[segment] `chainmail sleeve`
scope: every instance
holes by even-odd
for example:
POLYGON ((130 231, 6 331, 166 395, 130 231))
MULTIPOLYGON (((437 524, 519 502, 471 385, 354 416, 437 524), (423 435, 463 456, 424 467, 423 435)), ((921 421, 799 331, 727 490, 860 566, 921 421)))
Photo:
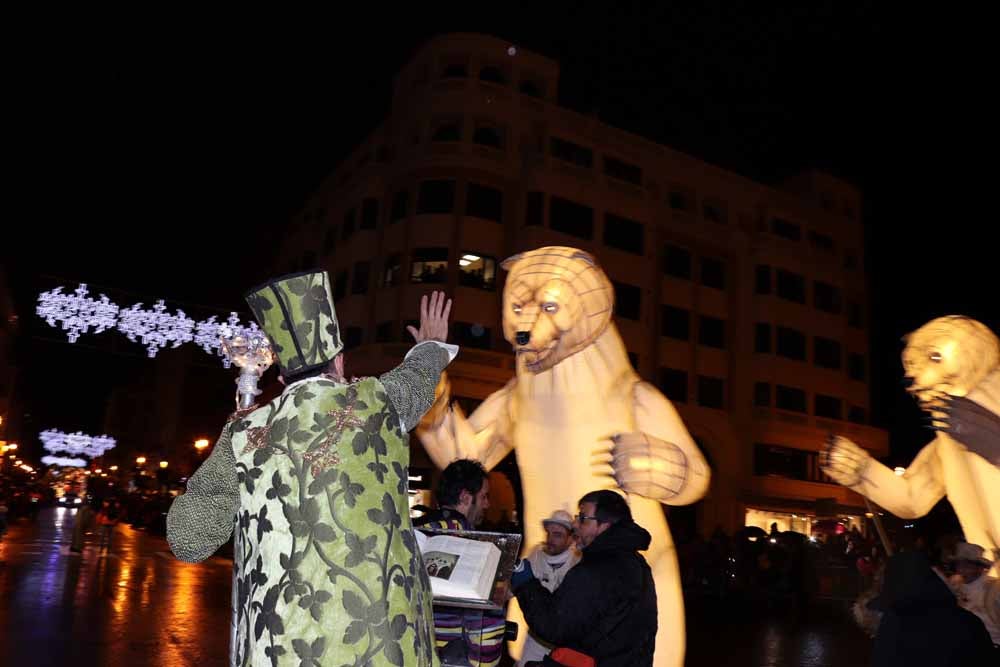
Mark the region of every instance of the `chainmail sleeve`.
POLYGON ((167 540, 174 555, 181 560, 189 562, 200 562, 215 553, 232 535, 234 517, 239 507, 239 492, 234 453, 231 443, 230 428, 228 424, 217 441, 209 457, 189 479, 185 493, 174 499, 167 516, 167 540))
POLYGON ((404 362, 379 378, 385 388, 389 399, 399 416, 404 432, 413 428, 432 405, 435 397, 435 388, 442 372, 449 362, 451 357, 446 349, 436 344, 423 343, 413 347, 404 362))

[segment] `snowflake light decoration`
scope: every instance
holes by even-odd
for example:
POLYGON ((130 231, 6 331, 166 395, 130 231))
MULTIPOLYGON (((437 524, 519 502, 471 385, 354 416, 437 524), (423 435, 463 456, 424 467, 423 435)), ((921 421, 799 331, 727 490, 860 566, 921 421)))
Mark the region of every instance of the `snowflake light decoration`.
POLYGON ((41 463, 45 465, 68 467, 83 467, 87 465, 87 463, 84 459, 76 458, 59 457, 48 455, 41 458, 41 463))
POLYGON ((73 294, 63 294, 61 286, 39 296, 36 313, 51 326, 56 326, 58 321, 62 323, 61 328, 66 331, 70 342, 75 342, 81 333, 88 333, 91 327, 95 333, 100 333, 115 326, 120 307, 110 302, 107 296, 102 294, 99 300, 88 298, 87 284, 80 284, 73 294))
POLYGON ((73 456, 84 455, 93 458, 101 456, 107 451, 115 447, 116 443, 115 438, 105 435, 91 437, 80 432, 67 434, 55 429, 50 429, 40 433, 39 437, 43 444, 44 449, 52 453, 65 452, 73 456))
POLYGON ((157 352, 169 343, 174 348, 193 339, 194 321, 186 316, 182 310, 178 310, 176 316, 166 312, 164 301, 160 299, 151 310, 143 310, 141 302, 119 312, 118 329, 134 342, 139 338, 147 348, 148 355, 151 359, 156 356, 157 352))

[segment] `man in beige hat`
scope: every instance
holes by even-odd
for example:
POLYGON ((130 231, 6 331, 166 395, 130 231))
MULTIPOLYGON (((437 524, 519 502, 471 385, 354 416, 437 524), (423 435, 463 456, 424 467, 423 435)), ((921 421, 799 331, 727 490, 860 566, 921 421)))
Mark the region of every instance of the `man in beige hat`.
MULTIPOLYGON (((546 536, 545 542, 535 546, 526 558, 530 563, 535 576, 548 591, 553 592, 562 582, 566 574, 580 559, 580 554, 574 545, 573 526, 573 517, 566 510, 556 510, 547 518, 542 521, 546 536)), ((551 651, 552 647, 531 634, 529 628, 519 666, 534 661, 540 661, 551 651)))
POLYGON ((993 565, 986 555, 982 546, 959 541, 952 559, 956 572, 949 580, 960 605, 980 618, 985 626, 995 646, 1000 647, 1000 580, 988 574, 993 565))

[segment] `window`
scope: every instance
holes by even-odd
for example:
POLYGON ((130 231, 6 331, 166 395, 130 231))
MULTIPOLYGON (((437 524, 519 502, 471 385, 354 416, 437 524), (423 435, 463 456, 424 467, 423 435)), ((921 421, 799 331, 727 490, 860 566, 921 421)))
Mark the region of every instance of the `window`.
POLYGON ((771 282, 771 267, 767 265, 757 265, 755 272, 755 293, 765 295, 770 294, 772 289, 771 282))
POLYGON ((699 344, 709 347, 718 348, 725 348, 725 321, 718 318, 703 315, 699 317, 699 344))
POLYGON ((552 156, 559 159, 576 165, 586 169, 591 169, 593 165, 593 152, 591 149, 572 142, 555 137, 550 137, 550 149, 552 156))
POLYGON ((324 239, 323 248, 323 254, 326 255, 330 254, 336 247, 336 242, 337 230, 335 226, 332 225, 327 228, 324 239))
POLYGON ((504 73, 500 68, 493 66, 485 66, 480 70, 479 79, 482 81, 503 85, 507 83, 507 78, 504 73))
POLYGON ((719 224, 726 224, 728 220, 727 212, 723 204, 715 202, 705 202, 703 205, 703 216, 705 220, 719 224))
POLYGON ((503 128, 490 125, 477 125, 474 131, 473 138, 474 143, 498 149, 503 150, 505 146, 505 133, 503 128))
POLYGON ((698 404, 704 407, 720 409, 724 408, 724 384, 722 379, 698 375, 698 404))
POLYGON ((416 214, 448 214, 454 212, 455 188, 455 180, 430 180, 420 182, 416 214))
POLYGON ((675 307, 666 305, 661 305, 661 335, 670 338, 686 341, 690 339, 690 315, 689 311, 675 307))
POLYGON ((341 229, 341 240, 346 241, 352 237, 355 231, 355 221, 356 213, 354 207, 345 212, 341 229))
POLYGON ((788 221, 784 219, 775 217, 771 222, 771 228, 773 233, 778 236, 793 241, 801 241, 801 227, 797 224, 788 221))
POLYGON ((691 203, 687 194, 679 191, 671 191, 668 196, 668 204, 671 209, 678 211, 688 211, 691 207, 691 203))
POLYGON ((465 215, 477 217, 497 222, 502 222, 503 212, 503 194, 501 190, 491 187, 470 182, 467 187, 466 208, 465 215))
POLYGON ((360 346, 363 341, 363 329, 360 327, 352 326, 346 328, 345 331, 344 342, 345 348, 349 349, 360 346))
POLYGON ((842 399, 820 394, 814 395, 814 412, 815 416, 839 420, 843 419, 842 404, 842 399))
POLYGON ((792 359, 806 361, 806 337, 803 333, 793 329, 781 326, 777 326, 776 349, 777 354, 792 359))
POLYGON ((690 252, 680 247, 668 244, 664 247, 663 266, 663 272, 668 275, 678 278, 690 280, 692 272, 692 261, 690 252))
POLYGON ((817 309, 834 314, 840 314, 842 306, 840 290, 836 287, 819 281, 814 281, 814 305, 817 309))
POLYGON ((765 382, 756 382, 754 386, 753 405, 759 407, 770 407, 771 403, 771 387, 769 383, 765 382))
POLYGON ((338 301, 346 296, 349 276, 347 270, 339 271, 334 281, 334 300, 338 301))
POLYGON ((757 353, 771 353, 771 325, 767 323, 756 323, 755 328, 755 340, 754 351, 757 353))
POLYGON ((355 263, 354 267, 351 293, 355 295, 361 295, 367 293, 371 264, 367 261, 355 263))
POLYGON ((701 284, 707 287, 718 289, 725 289, 725 264, 720 260, 704 257, 700 259, 701 271, 701 284))
POLYGON ((494 258, 466 252, 462 254, 459 260, 459 285, 476 288, 492 290, 495 286, 496 262, 494 258))
POLYGON ((378 213, 378 200, 371 198, 365 198, 362 203, 362 211, 360 228, 364 230, 375 230, 377 225, 378 213))
POLYGON ((640 167, 605 155, 603 159, 604 167, 604 173, 608 176, 636 185, 642 185, 642 171, 640 167))
POLYGON ((866 377, 866 370, 865 355, 858 353, 850 353, 848 360, 848 372, 850 379, 858 381, 865 381, 866 377))
POLYGON ((463 78, 467 77, 467 66, 463 63, 452 63, 445 66, 442 72, 442 78, 463 78))
POLYGON ((834 340, 823 337, 817 336, 814 339, 814 355, 813 360, 815 365, 821 367, 835 370, 839 370, 842 366, 842 359, 841 344, 834 340))
POLYGON ((668 399, 674 402, 682 403, 686 403, 688 398, 688 377, 686 371, 669 368, 659 368, 659 388, 668 399))
POLYGON ((777 295, 781 298, 798 303, 804 304, 806 301, 806 294, 805 281, 802 276, 782 269, 777 269, 777 295))
POLYGON ((447 281, 448 259, 448 248, 416 248, 413 250, 410 277, 411 283, 443 283, 447 281))
POLYGON ((431 141, 436 142, 461 142, 462 124, 461 120, 448 120, 446 121, 440 121, 435 125, 431 135, 431 141))
POLYGON ((590 207, 554 196, 550 198, 550 229, 588 240, 593 238, 593 211, 590 207))
POLYGON ((636 286, 612 281, 615 293, 615 316, 633 320, 639 320, 641 312, 641 289, 636 286))
POLYGON ((386 321, 378 324, 376 327, 375 336, 375 343, 387 343, 395 341, 394 328, 394 322, 390 321, 386 321))
POLYGON ((754 448, 754 476, 774 476, 791 479, 806 481, 810 480, 811 457, 810 452, 765 444, 757 443, 754 448))
POLYGON ((387 257, 385 261, 382 276, 382 287, 388 287, 399 285, 401 278, 402 258, 401 254, 395 253, 387 257))
POLYGON ((644 230, 643 223, 606 212, 604 223, 604 243, 612 247, 639 255, 644 253, 644 230))
POLYGON ((850 406, 848 413, 848 420, 854 423, 863 424, 867 424, 867 417, 865 408, 857 406, 850 406))
POLYGON ((544 192, 527 192, 525 216, 525 225, 530 226, 544 226, 544 192))
POLYGON ((478 323, 469 323, 456 321, 450 327, 450 334, 455 344, 463 347, 481 349, 490 349, 492 344, 492 334, 491 330, 478 323))
POLYGON ((530 80, 523 80, 520 84, 519 89, 521 93, 529 96, 538 98, 542 97, 541 87, 535 82, 530 80))
POLYGON ((776 385, 776 407, 780 409, 804 413, 807 413, 806 393, 801 389, 789 387, 781 385, 776 385))
POLYGON ((390 223, 394 223, 405 219, 408 214, 409 198, 407 190, 403 190, 396 192, 393 196, 390 223))
POLYGON ((848 302, 848 326, 855 328, 863 328, 863 312, 861 304, 854 302, 848 302))
POLYGON ((832 237, 831 236, 813 231, 809 231, 807 237, 812 247, 818 250, 829 253, 835 253, 836 245, 832 237))

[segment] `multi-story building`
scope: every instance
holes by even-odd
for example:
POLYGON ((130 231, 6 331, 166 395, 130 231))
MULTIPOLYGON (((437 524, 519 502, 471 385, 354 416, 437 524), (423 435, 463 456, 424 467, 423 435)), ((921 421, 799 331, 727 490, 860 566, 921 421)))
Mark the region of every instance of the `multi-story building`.
MULTIPOLYGON (((502 339, 500 260, 519 251, 547 245, 571 245, 594 253, 615 284, 617 322, 636 370, 670 397, 715 470, 710 492, 697 511, 700 529, 772 523, 802 531, 819 513, 858 518, 865 512, 861 498, 823 477, 816 456, 829 433, 845 433, 880 457, 887 454, 887 433, 868 425, 869 339, 860 192, 850 185, 822 172, 806 172, 773 188, 556 105, 558 63, 489 36, 453 33, 428 41, 397 76, 389 116, 325 181, 290 226, 274 270, 289 271, 319 266, 331 271, 352 374, 379 372, 395 363, 406 349, 404 327, 416 319, 419 294, 442 287, 454 298, 454 338, 464 349, 450 370, 453 393, 468 410, 510 378, 514 367, 509 344, 502 339)), ((416 443, 414 461, 427 460, 416 443)))

